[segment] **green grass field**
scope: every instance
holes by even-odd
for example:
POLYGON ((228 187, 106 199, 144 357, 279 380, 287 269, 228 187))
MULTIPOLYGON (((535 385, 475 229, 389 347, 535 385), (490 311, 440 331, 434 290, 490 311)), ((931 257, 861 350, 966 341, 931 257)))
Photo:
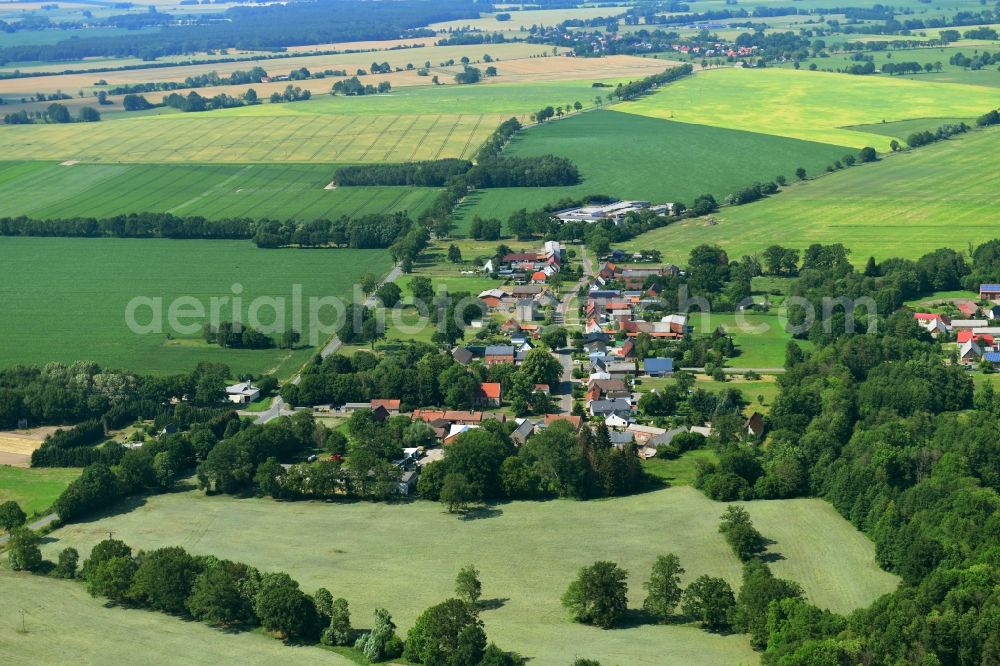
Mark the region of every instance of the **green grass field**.
POLYGON ((436 189, 396 187, 380 188, 359 187, 325 190, 336 167, 331 165, 282 164, 278 165, 193 165, 79 164, 64 166, 50 162, 0 162, 0 216, 26 216, 49 219, 82 216, 107 217, 125 213, 150 211, 211 218, 240 217, 307 220, 401 211, 417 216, 437 195, 436 189))
POLYGON ((722 68, 698 73, 674 83, 643 99, 616 107, 622 111, 685 122, 752 131, 858 148, 868 145, 887 152, 891 137, 843 129, 848 126, 930 117, 976 117, 997 106, 996 90, 984 87, 885 77, 869 77, 775 68, 757 69, 722 68))
MULTIPOLYGON (((456 571, 466 563, 475 563, 481 571, 485 598, 500 607, 483 613, 489 638, 542 664, 564 664, 581 655, 611 664, 657 665, 666 663, 737 664, 757 662, 744 636, 711 635, 691 626, 651 626, 605 631, 570 623, 558 600, 579 567, 599 559, 614 559, 630 572, 630 606, 640 605, 643 596, 642 584, 656 555, 675 551, 687 570, 686 582, 702 574, 719 575, 738 585, 741 566, 716 529, 723 507, 690 488, 673 488, 636 496, 605 501, 516 502, 497 506, 489 517, 462 521, 435 503, 377 504, 276 503, 268 500, 207 497, 195 491, 156 496, 130 512, 61 528, 42 549, 48 558, 69 544, 85 553, 110 530, 136 548, 181 545, 190 551, 250 562, 264 570, 286 570, 310 592, 322 585, 350 601, 354 618, 361 625, 376 606, 387 606, 404 632, 422 609, 451 595, 456 571)), ((799 581, 813 602, 843 612, 866 604, 896 586, 896 578, 876 568, 873 545, 819 499, 749 503, 748 508, 760 532, 776 542, 771 548, 785 557, 773 564, 774 574, 799 581)))
MULTIPOLYGON (((791 178, 798 165, 817 172, 850 152, 851 148, 742 131, 676 122, 614 111, 599 110, 530 128, 517 137, 505 152, 513 156, 530 156, 553 154, 571 159, 581 171, 583 182, 574 187, 497 189, 473 193, 460 211, 459 229, 467 229, 473 216, 506 218, 519 208, 536 209, 565 197, 581 197, 591 194, 603 194, 625 199, 640 199, 658 202, 691 202, 701 194, 710 193, 719 199, 757 180, 774 178, 781 173, 791 178)), ((628 109, 630 104, 622 104, 615 109, 628 109)))
POLYGON ((64 468, 45 468, 35 469, 0 466, 0 503, 15 500, 28 515, 48 509, 69 483, 76 479, 80 473, 80 469, 64 468))
MULTIPOLYGON (((292 286, 302 285, 303 341, 308 342, 309 297, 349 296, 351 287, 362 273, 386 274, 392 263, 387 251, 375 250, 259 250, 249 241, 177 241, 154 239, 83 239, 5 238, 0 243, 0 262, 7 274, 0 288, 0 304, 6 314, 0 321, 0 367, 21 363, 91 360, 107 367, 122 367, 145 373, 164 374, 189 371, 200 361, 227 362, 235 373, 274 371, 280 378, 292 374, 316 349, 231 350, 204 343, 197 332, 168 339, 170 303, 179 296, 192 296, 209 311, 212 297, 233 297, 232 285, 242 285, 242 316, 246 319, 252 299, 263 295, 285 298, 285 322, 292 322, 292 286), (163 333, 136 335, 126 325, 125 314, 129 300, 141 296, 162 299, 163 333)), ((274 320, 273 309, 264 306, 259 317, 264 326, 274 320)), ((232 302, 221 305, 222 320, 232 320, 232 302)), ((142 324, 150 322, 150 308, 141 308, 136 316, 142 324)), ((332 322, 335 316, 328 308, 321 312, 321 321, 332 322)), ((180 323, 198 323, 205 319, 184 319, 180 323)))
POLYGON ((222 662, 270 666, 274 664, 327 664, 345 666, 353 662, 329 651, 316 647, 291 647, 261 633, 229 633, 153 611, 115 608, 89 596, 82 583, 13 572, 2 568, 0 578, 4 602, 0 608, 0 654, 4 663, 18 664, 69 663, 113 664, 140 663, 159 666, 179 663, 213 665, 222 662), (26 633, 22 633, 22 611, 26 633))
POLYGON ((712 227, 703 219, 689 220, 642 235, 624 246, 629 249, 654 248, 662 250, 665 260, 684 261, 692 247, 702 243, 717 243, 732 256, 758 252, 773 244, 802 248, 812 243, 843 243, 852 250, 852 262, 863 265, 868 256, 914 258, 943 246, 965 251, 969 243, 978 244, 996 236, 996 183, 992 175, 1000 165, 996 147, 1000 134, 997 129, 987 129, 904 153, 886 156, 877 163, 856 167, 788 188, 772 198, 744 206, 723 209, 713 216, 720 222, 712 227))
POLYGON ((718 456, 713 450, 705 448, 689 451, 672 460, 654 458, 644 461, 643 466, 647 473, 662 479, 672 486, 684 486, 693 484, 697 474, 697 462, 702 460, 713 463, 718 463, 718 456))

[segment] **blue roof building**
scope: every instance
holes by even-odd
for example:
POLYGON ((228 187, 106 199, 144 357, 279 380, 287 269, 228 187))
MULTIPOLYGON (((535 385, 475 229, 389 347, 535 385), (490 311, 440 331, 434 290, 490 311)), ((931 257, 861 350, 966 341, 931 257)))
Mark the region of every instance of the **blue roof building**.
POLYGON ((650 376, 658 376, 671 375, 673 372, 673 358, 646 358, 643 363, 643 369, 646 374, 650 376))

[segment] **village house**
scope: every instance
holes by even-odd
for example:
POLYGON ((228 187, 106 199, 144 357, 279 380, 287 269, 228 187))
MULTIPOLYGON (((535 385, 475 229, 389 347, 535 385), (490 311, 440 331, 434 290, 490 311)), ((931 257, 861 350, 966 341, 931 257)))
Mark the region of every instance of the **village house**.
POLYGON ((226 391, 227 399, 234 404, 243 405, 256 401, 260 396, 260 389, 253 386, 251 382, 242 382, 226 387, 226 391))
POLYGON ((535 301, 528 298, 517 300, 515 314, 516 319, 521 322, 530 322, 534 321, 535 315, 535 301))
POLYGON ((491 382, 487 383, 480 383, 476 399, 478 405, 486 407, 499 407, 501 403, 501 384, 491 382))
POLYGON ((976 341, 971 339, 961 344, 959 351, 959 363, 969 366, 978 364, 983 356, 984 352, 982 348, 976 341))
POLYGON ((509 345, 491 345, 486 347, 485 354, 485 362, 487 366, 490 366, 502 363, 508 363, 513 364, 515 361, 515 350, 513 346, 509 345))
POLYGON ((536 424, 525 418, 518 420, 518 424, 517 426, 510 436, 513 442, 518 446, 523 445, 534 433, 536 424))
POLYGON ((747 434, 752 437, 759 438, 763 434, 765 427, 764 417, 758 412, 754 411, 747 420, 745 426, 747 434))
POLYGON ((614 414, 631 416, 632 410, 632 406, 629 400, 622 398, 616 398, 614 399, 604 399, 591 401, 588 406, 591 416, 600 416, 606 418, 614 414))
POLYGON ((374 411, 383 407, 389 416, 395 416, 399 415, 401 402, 399 399, 374 399, 370 401, 370 408, 374 411))
POLYGON ((582 425, 582 418, 578 415, 551 414, 547 414, 544 419, 543 425, 546 427, 557 421, 565 421, 571 424, 575 430, 579 430, 582 425))
POLYGON ((979 290, 979 296, 980 300, 986 300, 996 302, 1000 302, 1000 284, 981 284, 979 290))
POLYGON ((643 370, 645 374, 651 377, 670 377, 673 373, 673 358, 646 358, 643 362, 643 370))

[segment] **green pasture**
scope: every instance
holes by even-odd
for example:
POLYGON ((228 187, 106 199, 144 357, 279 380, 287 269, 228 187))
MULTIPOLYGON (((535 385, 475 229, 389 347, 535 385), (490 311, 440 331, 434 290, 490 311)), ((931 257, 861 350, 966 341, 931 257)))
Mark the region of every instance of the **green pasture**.
POLYGON ((775 68, 755 69, 721 68, 704 71, 676 82, 645 98, 615 107, 621 111, 684 122, 737 129, 860 148, 869 145, 882 152, 888 150, 891 137, 845 129, 849 126, 928 117, 976 117, 997 106, 998 99, 995 91, 987 87, 963 85, 877 76, 858 76, 775 68))
MULTIPOLYGON (((406 504, 281 502, 205 495, 195 490, 151 497, 132 511, 60 528, 42 550, 49 559, 69 544, 85 553, 110 530, 133 547, 146 549, 179 544, 195 554, 211 554, 254 564, 264 570, 287 570, 309 593, 321 586, 349 600, 356 624, 363 625, 376 606, 386 606, 403 632, 423 609, 452 595, 457 569, 472 562, 481 570, 484 597, 494 608, 482 614, 490 639, 541 664, 561 664, 585 656, 610 664, 657 665, 667 663, 736 664, 757 662, 744 635, 712 635, 690 625, 649 625, 606 631, 571 623, 558 600, 579 567, 602 558, 617 561, 630 573, 630 606, 637 607, 644 597, 642 585, 657 554, 676 552, 687 570, 685 583, 704 573, 723 577, 738 586, 741 565, 716 529, 724 507, 690 488, 681 487, 605 501, 516 502, 498 505, 467 521, 447 513, 440 504, 417 500, 406 504)), ((756 527, 775 543, 769 548, 784 557, 771 565, 776 575, 797 580, 814 603, 843 612, 865 605, 896 586, 896 579, 876 567, 873 544, 819 499, 748 503, 756 527)))
POLYGON ((0 503, 15 500, 28 515, 48 509, 69 483, 78 477, 81 470, 70 468, 21 468, 2 465, 0 469, 0 503))
MULTIPOLYGON (((1000 86, 1000 73, 994 65, 975 71, 955 65, 949 64, 949 59, 959 52, 969 57, 984 50, 993 53, 1000 49, 1000 43, 993 48, 980 42, 969 41, 945 47, 931 47, 862 52, 867 56, 872 56, 876 69, 880 70, 883 64, 891 63, 910 62, 940 64, 940 71, 925 72, 898 76, 891 76, 884 74, 866 75, 891 79, 903 78, 908 80, 922 82, 944 82, 970 84, 984 86, 1000 86)), ((800 68, 805 69, 814 63, 819 70, 836 72, 864 62, 852 60, 852 54, 839 53, 824 57, 810 58, 800 63, 800 68)), ((778 65, 785 68, 794 68, 792 61, 778 65)), ((960 32, 970 28, 959 28, 960 32)))
MULTIPOLYGON (((0 261, 6 276, 0 287, 0 305, 6 314, 0 321, 0 368, 19 363, 33 364, 87 360, 144 373, 165 374, 189 371, 200 361, 229 363, 235 374, 272 372, 287 378, 317 350, 314 346, 293 350, 234 350, 206 344, 199 336, 214 298, 234 297, 233 285, 238 285, 242 321, 247 322, 253 301, 260 296, 284 299, 284 323, 302 330, 304 343, 309 343, 310 297, 349 296, 353 285, 362 273, 386 274, 392 263, 387 252, 380 250, 259 250, 250 241, 217 241, 138 239, 3 238, 0 244, 0 261), (136 296, 163 300, 155 309, 162 315, 162 332, 136 334, 126 325, 126 307, 136 296), (173 302, 182 316, 177 323, 192 326, 189 333, 171 327, 169 308, 173 302), (302 292, 302 324, 295 324, 293 306, 296 284, 302 292), (207 312, 201 317, 185 316, 196 303, 207 312), (187 296, 197 302, 186 305, 175 300, 187 296)), ((259 322, 263 327, 276 321, 273 308, 259 301, 259 322)), ((141 306, 136 312, 137 324, 152 324, 154 306, 141 306)), ((220 302, 220 320, 233 320, 233 301, 220 302)), ((337 316, 328 306, 318 310, 319 321, 330 325, 337 316)), ((318 345, 326 338, 316 326, 318 345)))
MULTIPOLYGON (((460 208, 459 228, 466 231, 473 216, 505 218, 519 208, 536 209, 565 197, 580 198, 592 194, 602 194, 622 199, 638 199, 656 202, 691 202, 701 194, 710 193, 720 200, 738 189, 759 180, 771 180, 782 173, 791 180, 796 167, 803 166, 811 171, 819 171, 854 150, 846 147, 798 140, 758 133, 683 123, 608 110, 599 110, 528 128, 515 138, 505 153, 514 156, 533 156, 551 154, 569 158, 580 170, 584 182, 572 187, 495 189, 472 193, 460 208)), ((626 110, 630 105, 624 104, 613 108, 626 110)))
POLYGON ((308 220, 400 211, 416 216, 438 195, 436 189, 399 187, 376 188, 362 187, 326 190, 337 167, 323 164, 229 165, 76 164, 68 167, 49 162, 0 162, 0 216, 25 216, 49 219, 83 216, 108 217, 131 212, 166 212, 184 216, 202 216, 213 219, 236 217, 308 220))
POLYGON ((802 249, 813 243, 842 243, 852 250, 851 261, 862 266, 870 255, 880 260, 892 257, 916 258, 941 246, 962 250, 996 236, 996 180, 991 176, 1000 166, 1000 155, 995 148, 1000 135, 997 129, 986 129, 914 150, 884 156, 876 163, 853 167, 806 183, 796 184, 765 200, 744 206, 724 208, 712 216, 718 223, 711 226, 703 217, 651 231, 625 244, 625 249, 658 248, 664 253, 664 260, 684 262, 691 248, 703 243, 720 244, 732 257, 762 251, 773 244, 802 249))
MULTIPOLYGON (((741 391, 744 397, 750 404, 747 408, 747 413, 757 411, 766 414, 778 393, 778 387, 775 375, 763 375, 761 379, 753 380, 746 380, 742 374, 729 374, 726 382, 719 382, 706 375, 698 374, 693 387, 720 394, 723 390, 736 389, 741 391), (765 401, 761 404, 757 401, 757 396, 763 396, 765 401)), ((661 390, 677 381, 672 378, 644 378, 636 381, 642 391, 648 391, 654 389, 661 390)))
POLYGON ((223 631, 153 611, 113 607, 89 596, 83 583, 0 570, 0 581, 4 602, 0 608, 0 654, 4 663, 19 664, 64 663, 121 664, 139 662, 155 666, 183 663, 210 666, 223 662, 269 666, 280 664, 326 664, 344 666, 353 662, 332 652, 316 647, 288 646, 260 632, 239 633, 223 631))

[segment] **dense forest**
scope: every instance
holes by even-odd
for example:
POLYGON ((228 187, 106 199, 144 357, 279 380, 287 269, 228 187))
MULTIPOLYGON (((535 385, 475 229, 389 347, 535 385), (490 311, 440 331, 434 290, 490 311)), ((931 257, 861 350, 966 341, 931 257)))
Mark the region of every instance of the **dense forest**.
MULTIPOLYGON (((479 11, 490 9, 467 0, 400 0, 390 3, 375 3, 358 0, 318 0, 314 2, 303 2, 231 7, 220 15, 206 16, 189 24, 165 24, 159 32, 105 37, 72 38, 52 45, 11 46, 0 49, 0 64, 12 62, 77 60, 87 57, 137 57, 150 60, 165 56, 228 48, 244 50, 277 50, 289 46, 353 41, 393 39, 405 36, 434 36, 432 31, 415 29, 435 22, 478 17, 479 11)), ((172 17, 162 15, 165 21, 173 21, 172 17)))

